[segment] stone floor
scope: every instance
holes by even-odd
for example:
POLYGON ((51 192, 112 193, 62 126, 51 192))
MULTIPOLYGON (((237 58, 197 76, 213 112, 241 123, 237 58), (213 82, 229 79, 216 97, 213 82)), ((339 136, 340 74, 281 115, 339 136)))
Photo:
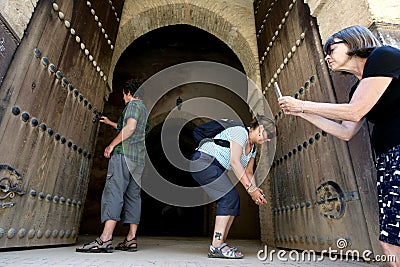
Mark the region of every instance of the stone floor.
MULTIPOLYGON (((217 259, 208 259, 207 254, 210 239, 204 238, 155 237, 141 237, 138 239, 139 245, 139 251, 133 252, 114 251, 113 253, 104 254, 84 253, 75 253, 75 247, 80 244, 91 241, 96 237, 92 236, 80 236, 77 245, 72 246, 20 250, 14 251, 0 251, 0 266, 27 267, 44 267, 48 266, 57 267, 119 267, 142 266, 163 267, 161 266, 186 267, 200 267, 223 266, 227 267, 234 266, 246 267, 267 266, 296 266, 319 267, 348 266, 348 267, 365 266, 375 267, 380 265, 374 263, 370 264, 364 262, 332 260, 325 257, 323 261, 316 260, 306 261, 293 261, 286 255, 287 261, 279 260, 275 253, 272 259, 263 259, 265 254, 261 254, 258 258, 257 253, 264 248, 258 240, 230 240, 231 243, 236 246, 244 253, 245 257, 239 260, 217 259)), ((122 241, 123 237, 115 237, 115 243, 122 241)), ((296 254, 292 254, 294 258, 296 254)))

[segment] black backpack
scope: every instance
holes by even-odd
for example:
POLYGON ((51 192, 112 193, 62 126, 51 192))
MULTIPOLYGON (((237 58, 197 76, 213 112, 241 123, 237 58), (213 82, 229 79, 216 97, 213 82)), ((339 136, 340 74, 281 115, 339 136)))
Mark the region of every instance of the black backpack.
POLYGON ((207 142, 213 142, 218 145, 225 147, 230 147, 230 142, 226 140, 218 139, 214 139, 215 136, 224 130, 231 127, 238 126, 242 126, 247 130, 243 123, 239 122, 229 119, 220 119, 218 120, 213 120, 209 122, 204 123, 194 128, 193 132, 193 136, 196 143, 199 146, 207 142))

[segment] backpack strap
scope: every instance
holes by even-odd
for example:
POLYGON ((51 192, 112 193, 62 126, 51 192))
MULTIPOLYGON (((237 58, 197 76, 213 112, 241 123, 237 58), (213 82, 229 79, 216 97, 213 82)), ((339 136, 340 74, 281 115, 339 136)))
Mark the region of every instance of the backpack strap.
MULTIPOLYGON (((213 142, 217 145, 224 147, 230 147, 230 142, 226 140, 221 139, 207 138, 206 138, 204 142, 202 141, 199 146, 207 142, 213 142)), ((255 143, 254 145, 253 143, 252 153, 254 153, 256 149, 255 143)), ((247 127, 243 126, 241 127, 245 128, 249 135, 249 129, 247 127)))

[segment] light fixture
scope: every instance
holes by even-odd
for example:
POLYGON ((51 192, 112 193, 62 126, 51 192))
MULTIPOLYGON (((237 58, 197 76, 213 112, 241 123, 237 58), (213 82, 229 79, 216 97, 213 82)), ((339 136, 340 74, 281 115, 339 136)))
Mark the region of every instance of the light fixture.
POLYGON ((177 105, 179 112, 181 109, 183 101, 180 97, 180 95, 176 100, 176 107, 177 105))

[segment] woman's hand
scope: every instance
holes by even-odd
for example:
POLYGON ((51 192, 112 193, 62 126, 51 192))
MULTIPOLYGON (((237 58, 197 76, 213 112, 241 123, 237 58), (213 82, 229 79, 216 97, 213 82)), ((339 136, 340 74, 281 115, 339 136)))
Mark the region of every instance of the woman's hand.
POLYGON ((292 97, 288 96, 284 96, 278 99, 278 101, 280 106, 284 112, 286 114, 293 115, 297 115, 300 113, 304 113, 303 106, 304 108, 304 101, 296 99, 292 97))
POLYGON ((258 205, 262 205, 267 203, 267 201, 263 192, 260 188, 255 188, 255 190, 250 192, 249 193, 253 201, 258 205))

